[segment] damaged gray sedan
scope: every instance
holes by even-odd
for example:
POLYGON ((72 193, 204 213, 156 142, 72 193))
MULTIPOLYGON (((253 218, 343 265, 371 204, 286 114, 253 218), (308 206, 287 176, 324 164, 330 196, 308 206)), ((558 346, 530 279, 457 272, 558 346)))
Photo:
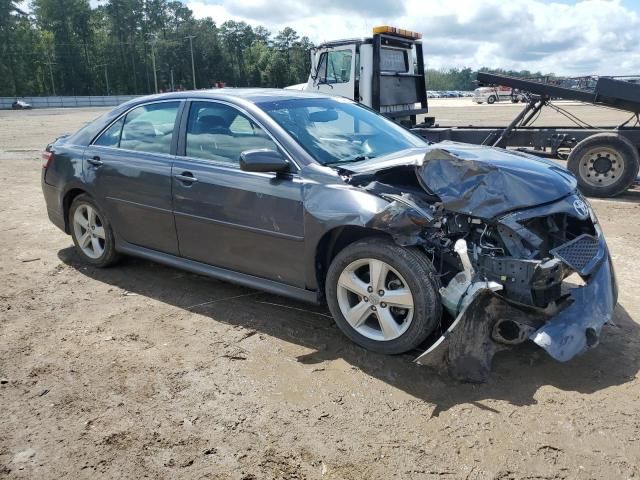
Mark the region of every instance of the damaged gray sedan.
POLYGON ((182 92, 135 99, 117 108, 72 135, 56 139, 44 153, 42 185, 50 219, 72 237, 80 257, 99 268, 113 264, 120 254, 134 255, 206 275, 306 301, 326 302, 339 328, 354 342, 379 353, 396 354, 423 348, 417 362, 446 368, 457 378, 480 381, 487 377, 495 351, 531 340, 562 362, 597 344, 603 325, 611 319, 617 296, 613 267, 601 229, 591 206, 577 191, 575 179, 564 169, 546 160, 506 150, 450 143, 430 144, 376 113, 343 99, 289 91, 225 89, 212 91, 182 92))

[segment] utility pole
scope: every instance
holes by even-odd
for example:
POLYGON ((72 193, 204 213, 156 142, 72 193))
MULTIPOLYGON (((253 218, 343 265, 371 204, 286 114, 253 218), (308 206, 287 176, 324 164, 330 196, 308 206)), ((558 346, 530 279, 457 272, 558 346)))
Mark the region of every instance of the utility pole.
POLYGON ((105 80, 106 84, 106 95, 109 96, 109 86, 108 77, 107 64, 105 63, 106 64, 102 64, 94 66, 94 68, 97 68, 104 67, 105 80))
POLYGON ((192 41, 195 37, 194 35, 190 35, 186 37, 185 38, 185 39, 189 39, 191 56, 192 71, 193 85, 193 89, 196 90, 196 85, 195 68, 194 64, 193 47, 192 41))
POLYGON ((156 93, 157 95, 158 91, 158 87, 156 67, 155 54, 155 46, 158 40, 157 35, 152 33, 148 33, 146 34, 152 38, 153 39, 148 42, 151 46, 152 52, 152 65, 154 77, 155 94, 156 93))
POLYGON ((174 77, 173 68, 171 68, 170 71, 171 87, 171 91, 175 91, 174 82, 174 77))
POLYGON ((56 96, 54 81, 54 79, 52 71, 52 65, 54 65, 57 63, 50 60, 50 57, 48 57, 49 61, 47 62, 43 62, 49 66, 50 74, 51 84, 53 95, 54 96, 56 96))

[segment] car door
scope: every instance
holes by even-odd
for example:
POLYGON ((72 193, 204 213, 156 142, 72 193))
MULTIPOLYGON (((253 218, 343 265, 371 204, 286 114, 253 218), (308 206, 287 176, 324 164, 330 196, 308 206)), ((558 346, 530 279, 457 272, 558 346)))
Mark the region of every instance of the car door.
POLYGON ((263 128, 252 118, 232 105, 211 101, 194 101, 190 104, 185 125, 182 130, 181 154, 173 164, 173 204, 180 251, 181 255, 187 258, 231 270, 273 280, 299 287, 304 287, 304 238, 302 196, 302 182, 296 172, 288 175, 242 171, 239 166, 240 152, 251 149, 264 148, 276 150, 280 148, 263 128))
POLYGON ((172 209, 171 182, 171 169, 177 137, 177 120, 182 101, 163 101, 149 103, 133 108, 109 126, 85 151, 84 172, 87 182, 92 185, 98 202, 104 209, 114 229, 117 239, 166 253, 178 254, 177 237, 172 209))
POLYGON ((359 100, 355 98, 355 85, 358 80, 358 73, 356 69, 355 55, 355 45, 347 45, 319 51, 316 55, 319 55, 316 74, 312 89, 309 91, 314 91, 331 95, 342 96, 354 100, 359 100))

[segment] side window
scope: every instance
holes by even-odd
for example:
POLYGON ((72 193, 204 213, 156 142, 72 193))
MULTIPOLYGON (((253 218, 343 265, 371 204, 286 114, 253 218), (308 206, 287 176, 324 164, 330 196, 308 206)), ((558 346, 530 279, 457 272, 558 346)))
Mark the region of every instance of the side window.
POLYGON ((145 152, 170 154, 171 142, 176 118, 179 107, 179 102, 162 102, 147 105, 143 105, 132 110, 126 115, 120 141, 120 148, 145 152))
POLYGON ((351 50, 340 50, 336 51, 331 51, 322 53, 319 63, 318 74, 318 79, 320 83, 327 83, 331 84, 346 83, 350 82, 352 57, 353 55, 351 50))
POLYGON ((125 119, 121 118, 114 123, 107 129, 95 140, 94 145, 104 146, 111 147, 117 147, 119 146, 121 131, 125 119))
POLYGON ((213 102, 193 102, 190 109, 187 126, 186 139, 186 155, 190 157, 229 163, 239 164, 240 155, 243 151, 255 149, 265 149, 278 150, 277 146, 262 129, 243 114, 234 108, 226 105, 213 102))
POLYGON ((320 56, 318 63, 316 80, 320 83, 326 83, 327 63, 327 52, 323 52, 320 56))

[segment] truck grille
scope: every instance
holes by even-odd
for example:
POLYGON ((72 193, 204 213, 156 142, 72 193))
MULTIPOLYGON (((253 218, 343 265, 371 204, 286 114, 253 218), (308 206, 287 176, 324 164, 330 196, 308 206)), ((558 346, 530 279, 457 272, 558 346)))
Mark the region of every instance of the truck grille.
POLYGON ((587 234, 583 234, 573 240, 549 251, 551 254, 560 259, 568 266, 579 273, 584 273, 585 269, 597 253, 599 248, 599 242, 597 238, 587 234))

